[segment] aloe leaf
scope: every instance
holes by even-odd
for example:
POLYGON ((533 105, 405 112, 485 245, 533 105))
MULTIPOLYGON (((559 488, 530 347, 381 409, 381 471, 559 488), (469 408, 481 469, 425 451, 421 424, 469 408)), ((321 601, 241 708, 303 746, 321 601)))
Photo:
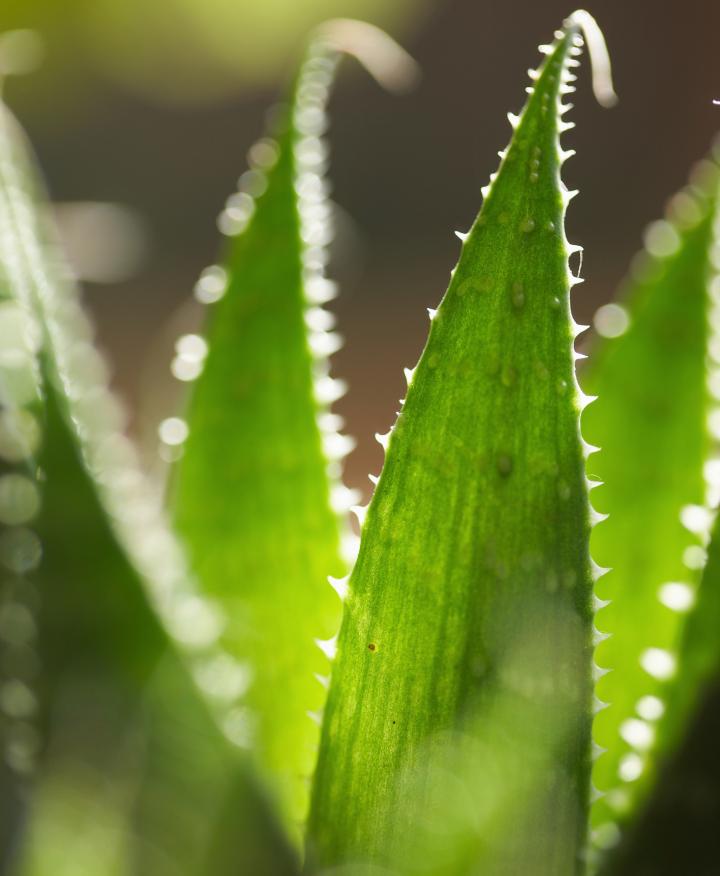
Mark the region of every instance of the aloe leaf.
POLYGON ((600 397, 583 418, 587 437, 603 449, 591 458, 589 470, 605 484, 592 493, 598 507, 610 516, 593 534, 593 556, 613 569, 598 584, 598 595, 611 603, 600 612, 598 625, 613 635, 598 648, 598 662, 613 671, 598 683, 598 697, 611 705, 597 716, 595 742, 609 750, 595 765, 594 780, 599 790, 609 792, 594 805, 593 818, 600 844, 616 839, 615 819, 627 816, 653 772, 648 763, 648 751, 654 747, 657 722, 665 709, 665 686, 675 671, 685 612, 691 607, 704 558, 703 546, 711 516, 705 504, 717 502, 717 489, 705 480, 713 440, 708 427, 710 408, 707 360, 715 335, 709 309, 709 285, 713 270, 711 260, 717 204, 717 167, 706 161, 695 170, 690 185, 671 201, 666 219, 648 228, 646 252, 634 262, 633 273, 622 295, 624 310, 614 303, 599 313, 595 322, 615 337, 604 339, 594 355, 588 385, 600 397))
POLYGON ((575 379, 573 340, 581 329, 570 317, 569 290, 576 281, 569 270, 563 215, 572 195, 560 181, 560 166, 568 155, 559 148, 559 134, 568 129, 560 96, 570 92, 583 26, 598 60, 605 61, 603 40, 588 13, 576 13, 565 22, 540 69, 531 73, 530 97, 519 118, 510 117, 515 132, 496 176, 491 178, 479 216, 466 236, 447 292, 432 320, 428 343, 409 381, 407 397, 391 434, 379 437, 387 450, 385 464, 365 521, 358 559, 350 579, 327 706, 309 824, 309 853, 322 866, 368 859, 381 865, 401 859, 402 835, 413 828, 428 803, 431 788, 418 794, 416 778, 447 732, 471 730, 480 714, 508 696, 513 706, 507 730, 511 737, 536 718, 538 696, 547 712, 564 714, 563 731, 546 741, 551 751, 529 830, 507 834, 499 868, 506 872, 576 873, 588 803, 592 682, 592 571, 588 548, 591 519, 578 414, 585 401, 575 379), (521 653, 520 672, 512 655, 521 653))
MULTIPOLYGON (((237 809, 232 860, 253 865, 269 857, 283 873, 291 869, 291 860, 277 834, 232 735, 239 719, 235 688, 227 690, 243 674, 216 645, 221 615, 196 593, 179 548, 162 519, 158 502, 140 471, 132 447, 120 432, 121 414, 106 385, 104 364, 92 345, 90 328, 52 240, 27 147, 5 107, 0 116, 0 249, 7 293, 35 330, 34 372, 44 397, 41 446, 36 457, 43 475, 42 497, 31 525, 15 526, 13 538, 2 540, 2 561, 32 571, 38 593, 39 721, 46 741, 35 782, 51 781, 56 765, 74 761, 105 775, 121 768, 137 747, 154 753, 148 762, 138 761, 137 790, 126 835, 132 844, 135 872, 203 874, 216 837, 212 819, 230 800, 237 809), (205 689, 209 673, 215 686, 203 699, 188 673, 189 667, 205 689), (247 834, 243 828, 243 812, 257 812, 247 834), (166 682, 156 695, 152 681, 162 674, 166 682), (144 773, 152 773, 152 781, 143 782, 144 773), (218 693, 218 678, 227 684, 218 693)), ((104 806, 101 793, 86 805, 104 806)), ((31 848, 22 864, 34 866, 31 848)), ((253 872, 268 870, 267 860, 253 872)))
POLYGON ((229 623, 222 640, 231 653, 251 666, 251 682, 244 699, 253 722, 248 742, 275 783, 283 810, 296 822, 306 814, 309 779, 315 762, 319 730, 312 717, 322 710, 329 664, 313 640, 331 638, 340 624, 340 603, 326 579, 346 575, 348 556, 342 557, 343 515, 356 499, 340 482, 340 461, 354 443, 339 433, 339 418, 329 413, 329 405, 345 391, 342 383, 329 377, 328 357, 342 342, 331 330, 334 319, 322 306, 335 292, 323 273, 331 222, 331 206, 326 197, 324 132, 326 103, 340 53, 352 52, 388 85, 399 85, 398 76, 413 71, 412 63, 397 45, 375 28, 358 22, 340 21, 325 25, 311 43, 272 139, 262 139, 250 152, 252 168, 241 180, 242 191, 231 196, 218 225, 230 235, 222 265, 205 270, 197 288, 200 299, 209 302, 225 290, 209 317, 205 341, 196 335, 179 340, 173 370, 181 379, 197 376, 195 349, 207 356, 191 392, 187 415, 188 434, 177 466, 174 495, 175 518, 204 589, 225 608, 229 623))

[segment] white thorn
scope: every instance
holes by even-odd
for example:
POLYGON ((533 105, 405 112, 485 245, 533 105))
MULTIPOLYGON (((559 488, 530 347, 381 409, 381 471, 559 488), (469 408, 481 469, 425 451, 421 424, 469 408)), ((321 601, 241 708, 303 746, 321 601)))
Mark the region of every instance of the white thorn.
POLYGON ((323 715, 322 711, 307 710, 306 715, 315 723, 319 726, 322 726, 323 715))
POLYGON ((328 331, 334 328, 336 320, 333 314, 321 307, 317 306, 313 306, 306 310, 304 316, 306 325, 313 331, 320 332, 328 331))
POLYGON ((595 761, 607 751, 607 749, 601 746, 593 740, 592 743, 592 760, 595 761))
POLYGON ((553 49, 553 45, 542 44, 537 47, 539 52, 544 55, 548 55, 552 53, 553 49))
POLYGON ((325 655, 329 660, 333 660, 335 658, 337 651, 337 634, 328 640, 314 639, 315 643, 318 647, 325 655))
POLYGON ((315 678, 321 685, 325 690, 329 689, 330 681, 330 676, 323 675, 319 673, 314 673, 315 678))
POLYGON ((593 714, 597 714, 609 707, 610 704, 601 700, 597 696, 593 696, 592 704, 592 708, 593 714))
POLYGON ((564 150, 560 149, 559 154, 559 160, 561 164, 562 164, 570 158, 576 155, 576 150, 572 149, 568 150, 564 150))
POLYGON ((595 786, 591 784, 590 789, 590 802, 594 803, 601 799, 605 797, 607 792, 598 790, 595 786))
POLYGON ((389 442, 391 430, 386 433, 375 433, 375 439, 381 446, 385 450, 387 450, 389 442))
POLYGON ((350 574, 342 578, 338 578, 331 576, 327 577, 328 582, 343 601, 347 598, 349 587, 350 574))
POLYGON ((592 602, 594 611, 597 612, 601 610, 610 604, 612 600, 605 600, 601 599, 594 594, 592 602))
POLYGON ((594 526, 608 519, 609 515, 605 513, 596 512, 591 506, 589 514, 591 523, 594 526))
POLYGON ((456 230, 454 233, 458 238, 461 242, 463 242, 467 239, 468 235, 467 231, 464 233, 460 231, 456 230))
MULTIPOLYGON (((591 444, 583 439, 581 439, 581 443, 584 455, 587 457, 595 453, 601 451, 599 447, 591 444)), ((585 406, 598 398, 596 396, 593 397, 584 395, 585 406)), ((599 481, 595 481, 589 480, 589 485, 590 483, 589 490, 602 483, 599 481)), ((580 354, 580 358, 587 358, 587 356, 580 354)))
POLYGON ((538 69, 529 68, 527 71, 527 74, 532 81, 536 81, 539 77, 540 74, 538 69))
POLYGON ((319 402, 327 404, 331 404, 343 396, 347 390, 347 384, 342 380, 325 376, 316 380, 315 385, 316 396, 319 402))
POLYGON ((433 308, 427 308, 428 315, 431 321, 436 317, 438 310, 433 308))
POLYGON ((592 668, 592 672, 593 680, 596 682, 611 672, 611 669, 607 668, 603 668, 593 664, 592 668))
POLYGON ((325 432, 338 432, 344 427, 345 423, 344 419, 340 415, 329 412, 323 412, 317 416, 318 427, 325 432))
POLYGON ((378 475, 368 474, 369 479, 373 485, 377 485, 379 480, 379 476, 378 475))
MULTIPOLYGON (((596 582, 607 573, 611 571, 611 568, 607 567, 602 567, 591 559, 590 564, 591 573, 593 581, 596 582)), ((596 609, 602 608, 609 604, 610 600, 604 601, 595 597, 597 601, 596 609)))
MULTIPOLYGON (((487 198, 488 195, 490 191, 490 185, 485 185, 487 186, 482 186, 480 190, 483 198, 487 198)), ((451 275, 452 277, 452 272, 451 275)))
MULTIPOLYGON (((576 126, 574 122, 564 122, 560 121, 558 125, 558 130, 561 134, 573 129, 576 126)), ((568 104, 561 108, 560 115, 562 115, 564 111, 571 108, 571 105, 568 104)))
POLYGON ((520 119, 520 116, 508 111, 507 116, 508 120, 510 123, 514 131, 517 127, 520 119))
POLYGON ((596 647, 604 641, 611 637, 611 633, 602 632, 593 627, 592 633, 593 645, 596 647))
POLYGON ((312 353, 315 357, 322 358, 332 355, 342 348, 344 341, 343 336, 338 333, 322 331, 323 332, 313 332, 308 335, 308 343, 312 353))
POLYGON ((416 369, 414 368, 403 368, 404 375, 408 386, 409 387, 411 383, 416 369))
POLYGON ((338 433, 328 433, 323 436, 322 442, 325 455, 329 460, 337 460, 342 459, 348 455, 356 446, 356 442, 354 438, 338 433))
POLYGON ((507 150, 499 150, 497 154, 501 160, 504 160, 507 154, 507 150))
POLYGON ((351 513, 355 516, 361 528, 363 527, 367 515, 368 507, 370 506, 354 505, 349 509, 351 513))
POLYGON ((352 505, 358 502, 361 497, 361 493, 357 490, 346 487, 343 483, 339 483, 332 486, 330 496, 330 504, 334 511, 341 513, 350 509, 352 505))

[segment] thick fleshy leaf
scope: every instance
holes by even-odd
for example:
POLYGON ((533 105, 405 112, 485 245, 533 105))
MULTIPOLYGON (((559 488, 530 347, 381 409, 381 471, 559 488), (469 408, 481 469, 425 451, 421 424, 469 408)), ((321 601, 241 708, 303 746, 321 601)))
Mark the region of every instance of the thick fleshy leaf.
POLYGON ((193 343, 207 357, 192 391, 187 417, 188 433, 177 469, 174 496, 175 518, 205 591, 223 606, 230 621, 222 639, 229 651, 250 666, 251 679, 245 699, 252 721, 250 745, 275 782, 283 808, 296 821, 306 814, 309 782, 316 756, 319 729, 312 717, 323 709, 329 662, 313 641, 334 636, 340 623, 340 603, 326 579, 345 575, 348 561, 341 556, 342 515, 354 501, 352 493, 339 483, 340 461, 354 443, 338 433, 339 418, 328 412, 329 404, 344 392, 342 383, 329 377, 328 357, 341 343, 332 331, 333 316, 321 306, 335 294, 323 271, 330 234, 331 206, 326 198, 324 130, 326 101, 341 50, 352 52, 375 68, 379 53, 392 71, 412 70, 412 62, 383 34, 366 24, 344 21, 327 24, 310 46, 273 139, 263 139, 249 152, 253 168, 240 180, 244 190, 231 196, 219 225, 231 235, 223 265, 206 270, 198 283, 198 296, 206 302, 225 292, 212 311, 205 342, 196 335, 179 340, 173 369, 178 376, 193 376, 193 343))
POLYGON ((717 200, 717 167, 706 161, 695 170, 691 184, 671 201, 667 219, 650 226, 646 235, 647 251, 636 261, 620 305, 605 306, 595 320, 601 331, 616 336, 602 340, 590 364, 589 387, 600 396, 584 417, 583 428, 588 439, 603 449, 590 460, 590 473, 605 483, 592 493, 597 507, 610 516, 593 534, 593 557, 612 569, 598 584, 598 596, 611 601, 598 616, 598 626, 613 635, 598 648, 598 663, 613 671, 598 684, 598 698, 610 704, 596 720, 595 741, 608 750, 595 764, 594 782, 601 791, 609 791, 594 805, 593 818, 600 842, 614 840, 613 820, 628 814, 648 779, 648 751, 653 748, 657 722, 665 710, 664 687, 675 672, 685 613, 690 609, 704 557, 703 547, 711 517, 705 502, 717 503, 718 487, 705 479, 716 470, 707 466, 712 445, 708 424, 711 406, 707 365, 714 335, 709 306, 713 229, 717 200))
POLYGON ((312 802, 309 838, 311 857, 325 866, 360 860, 403 866, 404 836, 416 830, 433 797, 432 771, 445 763, 447 734, 469 734, 490 725, 496 737, 517 738, 538 720, 538 706, 563 718, 541 742, 549 755, 534 779, 533 808, 492 842, 497 846, 493 865, 502 872, 573 873, 583 846, 589 787, 592 683, 592 575, 588 547, 591 519, 578 417, 584 400, 575 380, 573 342, 578 330, 570 315, 569 247, 564 234, 564 213, 571 196, 560 181, 562 116, 561 96, 569 91, 584 23, 593 49, 605 47, 588 13, 577 13, 565 22, 539 71, 532 73, 531 95, 519 119, 510 118, 515 131, 498 173, 486 191, 481 213, 466 237, 448 291, 433 319, 428 342, 408 387, 407 398, 391 434, 380 439, 387 447, 386 462, 364 524, 359 557, 351 577, 333 671, 312 802))
MULTIPOLYGON (((214 816, 231 804, 239 818, 231 833, 236 861, 268 869, 270 859, 282 870, 291 865, 237 747, 220 732, 212 711, 231 737, 236 708, 231 697, 201 697, 185 666, 190 663, 203 688, 208 664, 227 668, 229 659, 216 646, 219 616, 193 589, 180 552, 162 518, 157 501, 139 469, 131 445, 120 433, 120 412, 104 381, 104 364, 92 346, 89 325, 51 239, 51 231, 36 200, 34 173, 25 144, 5 108, 0 118, 0 247, 8 294, 31 326, 36 374, 44 395, 43 419, 37 457, 42 475, 42 500, 31 516, 33 529, 22 520, 3 541, 5 567, 32 572, 37 594, 40 723, 44 746, 37 773, 39 821, 30 820, 29 843, 20 861, 33 872, 38 860, 32 844, 48 831, 46 800, 60 774, 70 808, 92 787, 98 795, 79 801, 86 812, 96 806, 117 826, 117 812, 105 803, 100 776, 122 775, 132 794, 123 814, 124 842, 138 872, 204 874, 216 842, 214 816), (255 824, 243 820, 243 812, 257 812, 255 824)), ((73 821, 55 823, 60 832, 73 821)), ((56 848, 66 845, 60 835, 56 848)))

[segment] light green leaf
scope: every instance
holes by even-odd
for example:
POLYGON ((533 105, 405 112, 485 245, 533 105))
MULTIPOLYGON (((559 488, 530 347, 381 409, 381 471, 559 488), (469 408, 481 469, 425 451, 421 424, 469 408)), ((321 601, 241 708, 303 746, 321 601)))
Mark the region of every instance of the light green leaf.
POLYGON ((570 315, 569 247, 564 234, 564 213, 571 196, 560 181, 562 116, 561 96, 569 91, 584 24, 602 63, 604 42, 588 13, 577 13, 566 21, 540 70, 532 73, 533 87, 502 162, 487 191, 480 214, 466 237, 448 290, 432 322, 428 343, 409 383, 407 398, 387 444, 386 462, 364 525, 359 557, 351 577, 327 706, 310 819, 310 855, 324 866, 369 859, 379 865, 402 864, 403 835, 411 834, 432 796, 432 781, 419 782, 449 732, 471 732, 487 711, 508 714, 506 733, 513 739, 537 720, 538 698, 547 714, 561 713, 563 729, 542 742, 550 752, 529 819, 497 840, 496 866, 503 872, 575 873, 583 845, 589 786, 592 682, 592 574, 588 543, 591 522, 578 414, 584 402, 575 379, 573 342, 578 330, 570 315))
MULTIPOLYGON (((135 788, 131 820, 124 824, 137 872, 204 874, 218 838, 213 817, 231 803, 239 819, 233 826, 233 866, 246 862, 252 872, 261 872, 269 858, 283 873, 291 869, 291 859, 277 835, 240 752, 218 729, 219 721, 232 736, 230 722, 237 708, 232 697, 202 698, 187 673, 189 665, 202 684, 207 664, 228 666, 229 658, 216 647, 220 614, 196 594, 176 543, 163 521, 158 502, 137 464, 132 447, 120 432, 121 414, 105 383, 103 362, 92 345, 90 328, 55 247, 22 135, 3 106, 0 118, 0 250, 5 292, 31 326, 34 377, 44 393, 42 447, 36 452, 43 482, 40 506, 1 537, 0 558, 8 570, 31 573, 37 592, 40 722, 45 744, 36 781, 51 793, 55 771, 75 762, 96 773, 131 772, 126 781, 135 788), (153 681, 161 675, 165 683, 155 691, 153 681), (255 813, 255 821, 243 821, 243 813, 255 813), (159 624, 159 613, 171 635, 159 624)), ((32 845, 23 864, 37 871, 32 845)), ((86 804, 104 809, 102 793, 86 804)), ((40 808, 41 830, 48 828, 40 808)), ((103 811, 116 824, 113 812, 103 811)))
POLYGON ((610 792, 595 803, 592 819, 601 840, 616 836, 608 824, 628 813, 653 771, 647 767, 647 754, 654 744, 656 724, 665 708, 663 700, 666 681, 674 674, 684 615, 690 607, 704 557, 702 546, 711 519, 705 502, 717 502, 717 487, 709 491, 704 474, 712 445, 708 424, 710 409, 707 362, 714 332, 709 312, 709 288, 717 195, 717 167, 706 161, 695 170, 690 185, 672 200, 666 220, 651 225, 646 234, 647 250, 634 264, 631 277, 622 295, 623 309, 614 304, 603 308, 595 319, 601 330, 615 336, 628 324, 627 331, 602 342, 593 358, 589 386, 599 397, 582 420, 586 436, 602 450, 589 461, 590 472, 606 484, 592 493, 595 504, 610 516, 593 534, 593 557, 613 570, 600 580, 597 595, 612 602, 598 616, 598 626, 613 635, 598 648, 598 664, 613 671, 598 683, 598 697, 610 705, 596 717, 595 742, 609 750, 595 765, 594 782, 600 790, 610 792))
POLYGON ((720 638, 717 633, 720 628, 720 522, 716 520, 708 550, 708 558, 697 593, 695 605, 686 622, 678 655, 678 670, 676 678, 669 686, 666 711, 659 728, 659 749, 664 754, 671 753, 682 737, 702 698, 710 685, 715 683, 720 673, 720 638))
POLYGON ((340 461, 354 443, 338 433, 339 418, 329 413, 329 406, 345 389, 329 376, 328 357, 342 341, 330 331, 334 319, 321 305, 334 296, 333 286, 323 275, 333 210, 326 197, 324 132, 326 102, 341 50, 353 53, 391 86, 403 71, 412 72, 412 62, 382 32, 358 22, 340 21, 326 25, 312 42, 272 141, 264 138, 249 152, 253 169, 240 180, 244 190, 230 197, 219 226, 232 235, 223 264, 204 271, 196 291, 205 302, 224 292, 210 316, 206 343, 197 336, 180 340, 174 370, 182 378, 194 346, 207 354, 201 374, 193 388, 187 416, 189 431, 177 469, 174 499, 175 518, 205 591, 223 606, 230 622, 222 638, 230 653, 247 664, 252 679, 245 698, 252 722, 250 745, 274 780, 283 809, 297 822, 306 814, 309 780, 315 762, 319 730, 311 717, 322 710, 329 662, 313 641, 334 636, 340 621, 340 601, 326 579, 347 573, 347 558, 341 557, 342 515, 353 502, 352 493, 339 482, 340 461))

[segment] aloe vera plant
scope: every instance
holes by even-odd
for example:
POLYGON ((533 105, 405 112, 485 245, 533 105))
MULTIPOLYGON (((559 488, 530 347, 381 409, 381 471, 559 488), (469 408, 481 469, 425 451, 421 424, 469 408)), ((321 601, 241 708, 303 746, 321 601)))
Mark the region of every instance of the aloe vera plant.
POLYGON ((330 407, 345 387, 330 375, 328 358, 340 344, 327 303, 335 292, 325 273, 332 212, 325 177, 326 98, 341 53, 354 54, 384 84, 401 87, 414 77, 414 64, 394 42, 370 26, 340 19, 317 30, 271 131, 250 152, 251 167, 219 218, 224 240, 220 263, 202 272, 195 295, 211 307, 205 332, 179 338, 172 373, 192 385, 185 409, 159 426, 170 471, 167 515, 159 488, 145 475, 126 436, 74 284, 66 276, 28 146, 5 108, 0 119, 0 489, 2 783, 0 872, 44 876, 65 852, 68 872, 183 874, 246 873, 543 874, 615 873, 613 847, 657 793, 663 765, 678 747, 720 665, 716 633, 720 619, 719 534, 710 535, 717 478, 713 447, 716 341, 717 158, 704 163, 647 236, 648 256, 635 264, 625 309, 605 306, 595 321, 605 335, 583 380, 601 399, 580 418, 589 400, 578 384, 570 290, 581 278, 570 271, 564 214, 573 195, 561 181, 568 103, 583 40, 590 48, 596 97, 605 105, 614 101, 604 40, 590 14, 580 11, 567 18, 531 78, 527 100, 469 231, 446 293, 431 316, 429 336, 390 434, 377 436, 387 453, 369 508, 354 507, 361 526, 359 553, 345 516, 357 497, 341 483, 341 460, 353 445, 330 407))
POLYGON ((376 69, 377 78, 397 86, 413 73, 412 61, 383 34, 359 22, 335 21, 322 28, 310 46, 273 139, 265 138, 250 150, 253 168, 241 182, 245 190, 230 196, 219 226, 231 235, 224 264, 207 269, 199 281, 198 294, 207 301, 208 280, 216 279, 227 288, 215 307, 207 337, 208 353, 192 394, 187 417, 189 432, 178 467, 174 505, 177 522, 205 588, 222 602, 231 621, 225 635, 230 650, 250 667, 251 680, 245 698, 252 744, 270 773, 276 775, 280 794, 291 818, 304 818, 319 729, 312 720, 322 709, 329 662, 314 641, 331 639, 339 623, 341 602, 327 583, 328 574, 339 581, 348 571, 341 543, 352 541, 339 516, 353 504, 354 494, 339 482, 340 461, 354 443, 339 432, 339 419, 328 408, 344 391, 343 383, 330 377, 328 358, 341 341, 331 330, 334 317, 321 306, 334 296, 333 285, 322 273, 332 219, 323 179, 325 106, 340 51, 354 53, 372 70, 376 52, 390 56, 394 77, 376 69))
MULTIPOLYGON (((610 517, 596 531, 593 547, 601 561, 615 568, 601 583, 601 596, 613 601, 600 613, 600 625, 614 634, 599 650, 603 664, 616 670, 599 684, 599 697, 611 705, 597 719, 596 738, 609 752, 598 762, 595 775, 598 787, 610 792, 596 804, 597 827, 631 808, 658 731, 662 737, 667 689, 676 670, 685 613, 692 608, 696 586, 704 564, 704 550, 715 497, 712 425, 712 374, 707 372, 715 336, 710 298, 717 205, 717 167, 711 160, 697 166, 690 185, 671 201, 668 218, 649 227, 646 235, 648 250, 635 265, 634 276, 626 293, 627 311, 615 311, 615 318, 630 325, 620 336, 608 339, 595 353, 590 377, 599 397, 584 421, 587 432, 604 448, 593 460, 593 473, 606 483, 594 493, 610 517), (649 377, 660 370, 671 349, 673 367, 662 384, 649 377)), ((686 696, 694 690, 692 680, 683 671, 681 689, 686 696)), ((680 710, 672 708, 665 720, 681 720, 680 710)), ((693 613, 705 620, 713 615, 700 609, 693 613)), ((699 637, 701 649, 708 637, 699 637)))
MULTIPOLYGON (((165 792, 176 820, 191 798, 220 814, 225 797, 232 795, 238 805, 238 784, 252 800, 251 781, 236 751, 211 720, 213 702, 200 702, 174 652, 182 652, 188 669, 197 670, 224 658, 214 648, 216 621, 213 612, 194 592, 171 534, 163 525, 127 440, 116 430, 120 410, 102 381, 103 365, 88 340, 88 325, 48 238, 50 231, 28 201, 35 188, 31 168, 12 118, 4 110, 0 140, 3 160, 1 187, 6 305, 30 345, 24 357, 6 362, 6 373, 26 379, 4 382, 10 400, 30 402, 5 409, 16 443, 9 448, 19 456, 21 439, 31 440, 38 458, 30 471, 44 476, 32 507, 19 489, 5 498, 4 568, 16 576, 33 572, 39 604, 35 618, 28 616, 27 598, 8 587, 3 599, 16 636, 35 625, 40 629, 37 650, 12 662, 14 640, 4 652, 5 665, 20 668, 5 684, 6 716, 25 720, 36 711, 35 697, 21 673, 39 659, 42 667, 38 725, 8 721, 5 741, 17 767, 31 766, 38 728, 60 764, 80 757, 88 771, 116 757, 116 769, 127 769, 125 758, 133 758, 133 738, 144 724, 143 742, 153 753, 154 782, 138 786, 132 804, 148 817, 128 839, 134 858, 144 861, 143 843, 156 845, 153 855, 189 856, 188 872, 197 872, 195 858, 211 843, 214 825, 189 817, 187 834, 179 839, 153 813, 153 794, 165 792), (70 707, 93 721, 95 739, 64 739, 62 712, 70 707), (165 765, 164 760, 180 755, 184 732, 193 737, 193 760, 185 758, 186 772, 165 765), (91 548, 77 552, 71 546, 75 532, 84 532, 91 548), (153 696, 151 678, 161 672, 165 680, 162 697, 153 696), (43 393, 43 422, 28 419, 43 393), (215 775, 211 786, 202 782, 215 775)), ((256 794, 252 806, 262 810, 262 798, 256 794)), ((246 860, 255 858, 251 844, 246 860)))

